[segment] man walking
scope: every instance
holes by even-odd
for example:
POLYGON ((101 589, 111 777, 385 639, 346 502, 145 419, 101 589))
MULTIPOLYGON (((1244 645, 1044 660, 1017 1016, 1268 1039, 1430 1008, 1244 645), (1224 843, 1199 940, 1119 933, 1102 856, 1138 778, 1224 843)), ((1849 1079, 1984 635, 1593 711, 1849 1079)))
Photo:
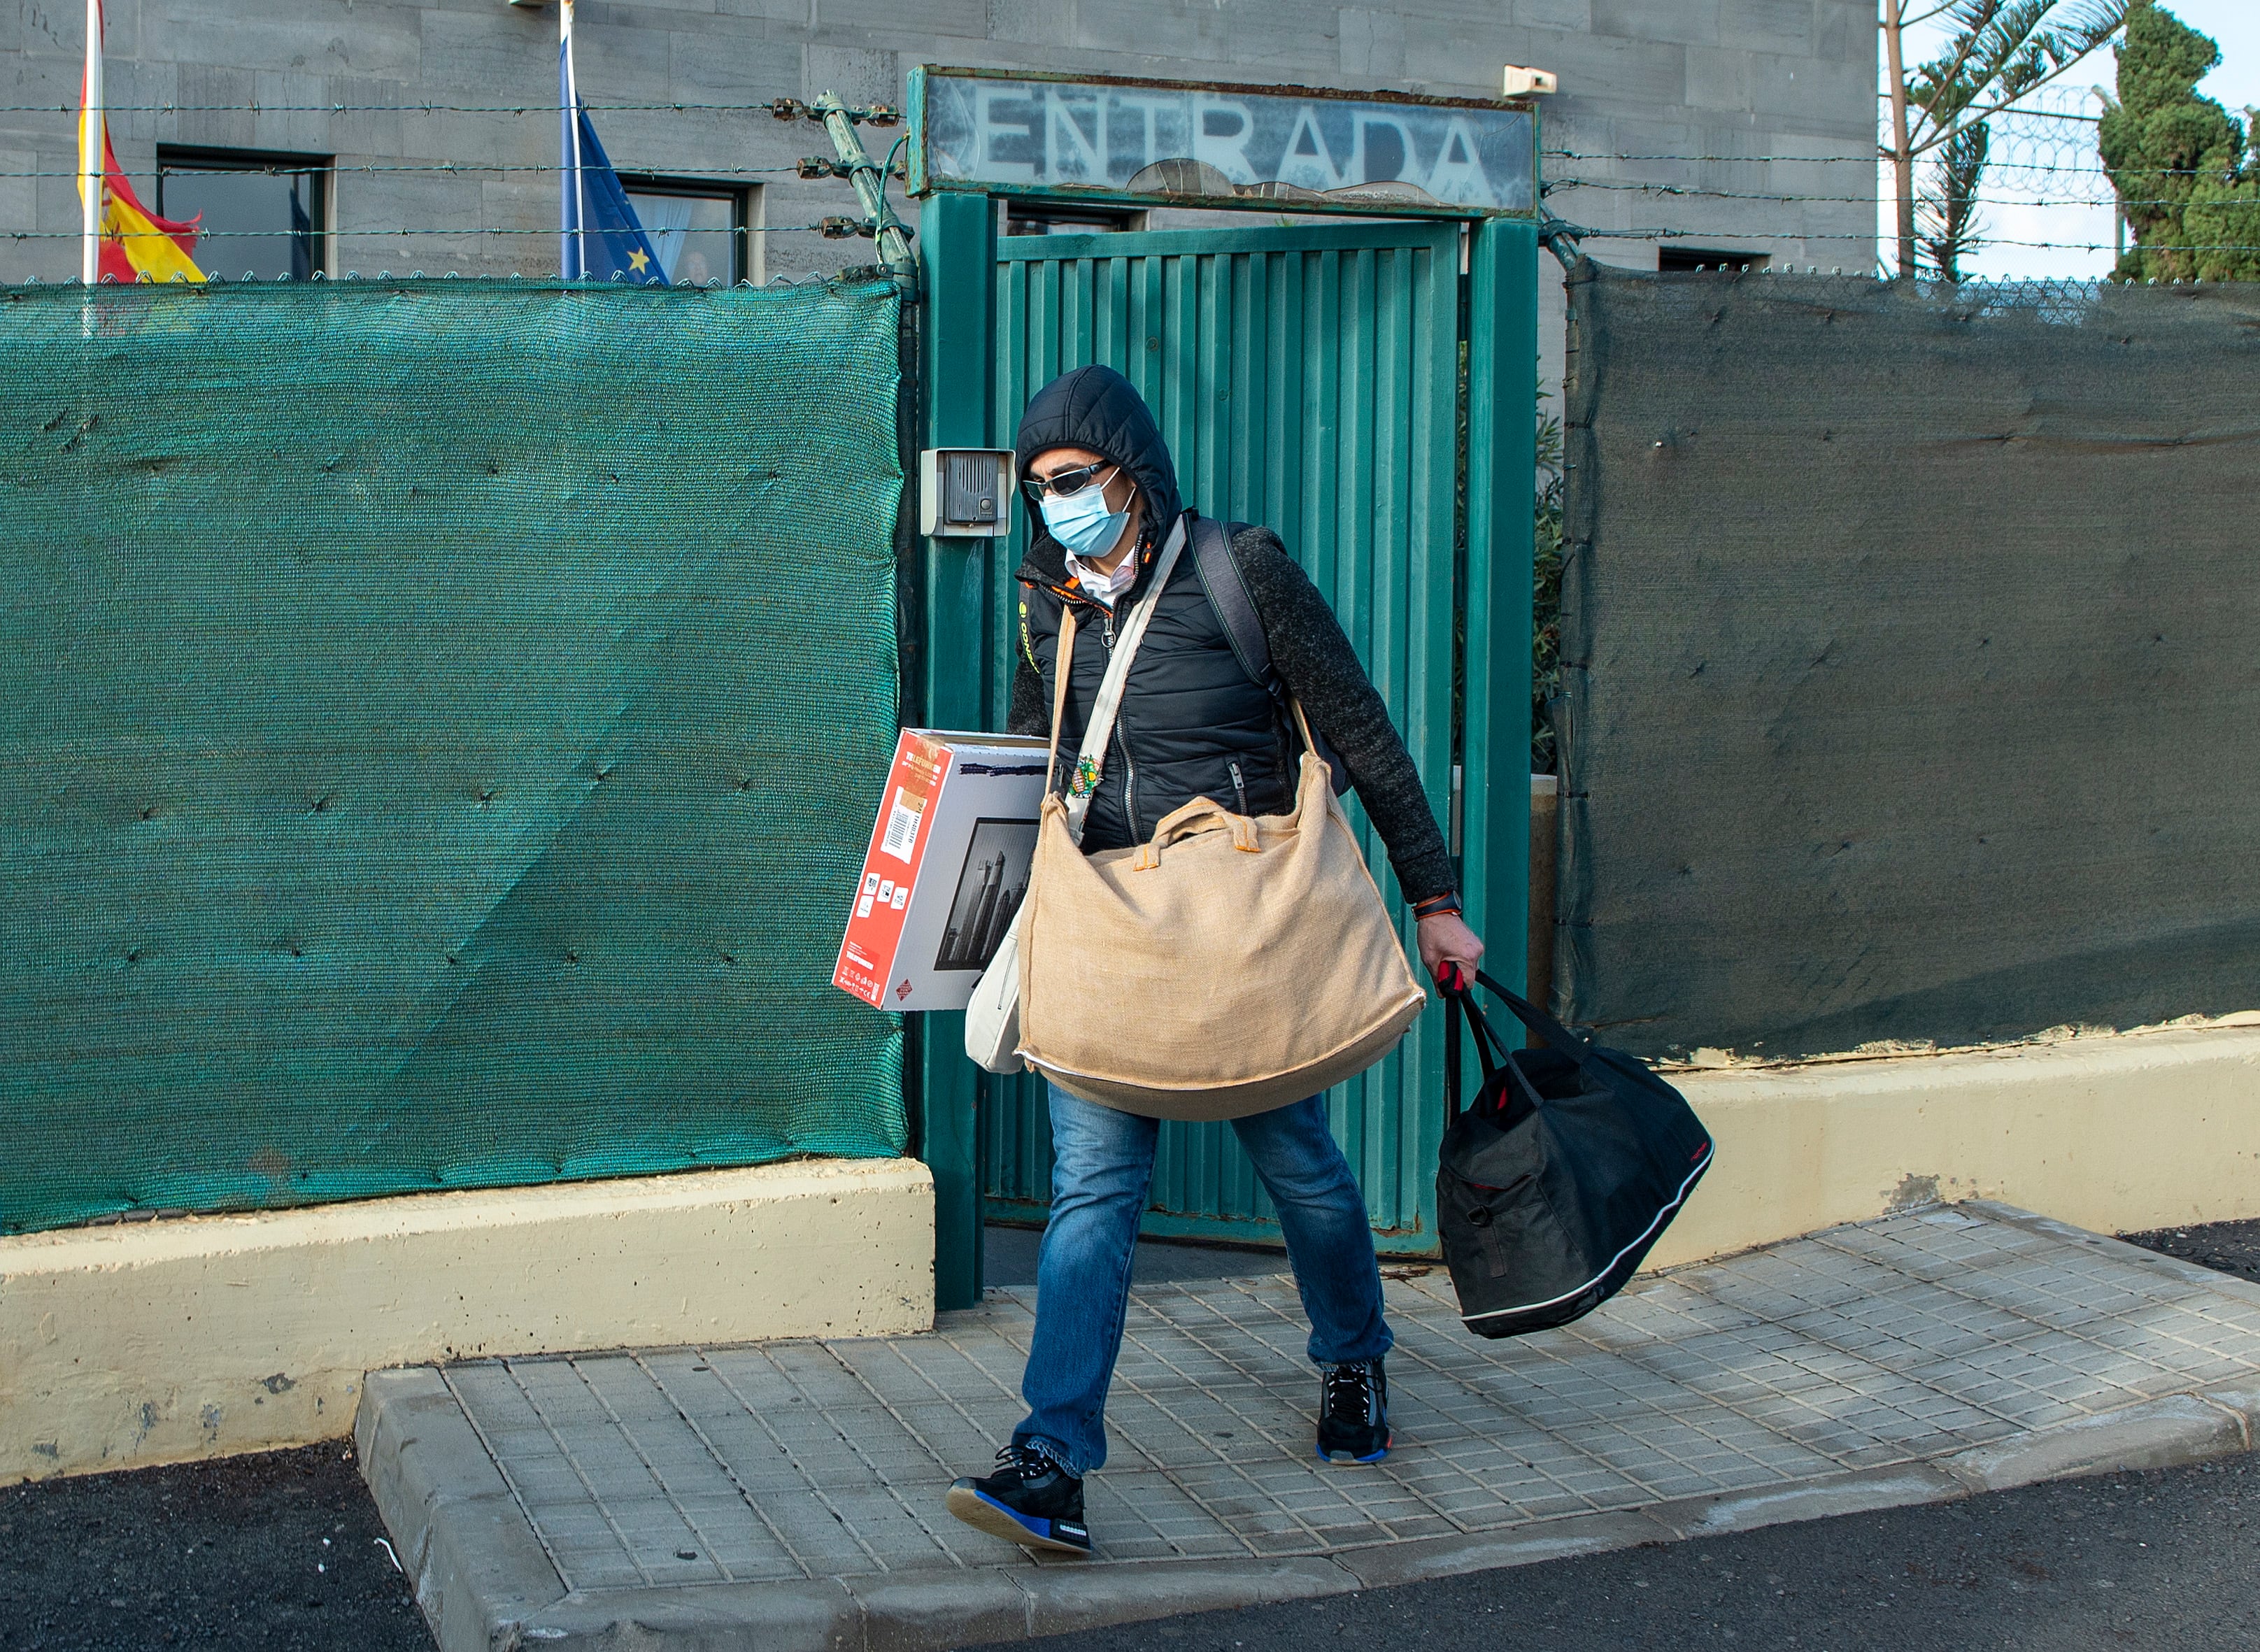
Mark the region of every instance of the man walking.
MULTIPOLYGON (((1463 920, 1448 852, 1410 756, 1331 609, 1269 529, 1248 526, 1229 540, 1230 570, 1210 574, 1195 555, 1178 556, 1133 660, 1084 825, 1085 854, 1142 843, 1167 814, 1198 797, 1257 818, 1291 812, 1300 751, 1282 704, 1298 700, 1328 761, 1355 787, 1417 917, 1420 960, 1433 975, 1454 964, 1471 975, 1484 948, 1463 920), (1251 676, 1208 581, 1234 576, 1260 624, 1277 683, 1251 676)), ((1022 1385, 1028 1411, 989 1475, 955 1482, 948 1507, 967 1523, 1035 1550, 1088 1554, 1082 1481, 1106 1458, 1104 1407, 1123 1333, 1134 1245, 1155 1161, 1157 1121, 1082 1099, 1055 1085, 1048 1091, 1055 1152, 1052 1202, 1040 1255, 1036 1326, 1022 1385)), ((1162 547, 1191 530, 1167 447, 1136 389, 1112 369, 1086 366, 1046 385, 1026 408, 1015 444, 1025 487, 1041 519, 1022 567, 1010 732, 1041 734, 1049 727, 1062 614, 1074 604, 1080 633, 1105 645, 1073 652, 1059 735, 1072 751, 1091 717, 1121 617, 1147 595, 1162 547)), ((1274 1201, 1311 1330, 1307 1353, 1320 1372, 1315 1449, 1331 1462, 1377 1462, 1391 1447, 1384 1359, 1391 1345, 1364 1200, 1327 1126, 1322 1096, 1234 1120, 1234 1129, 1274 1201)), ((1103 978, 1082 983, 1129 1040, 1168 1036, 1103 978)))

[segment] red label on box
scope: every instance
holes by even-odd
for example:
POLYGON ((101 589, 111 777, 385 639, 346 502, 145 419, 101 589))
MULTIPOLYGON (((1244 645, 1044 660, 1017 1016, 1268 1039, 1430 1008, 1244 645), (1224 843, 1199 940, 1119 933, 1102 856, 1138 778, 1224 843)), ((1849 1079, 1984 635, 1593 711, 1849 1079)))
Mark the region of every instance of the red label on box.
POLYGON ((862 884, 848 926, 835 974, 836 985, 881 1008, 890 1007, 890 973, 900 943, 906 907, 927 847, 926 825, 934 819, 948 769, 948 751, 913 731, 903 732, 866 860, 862 884))

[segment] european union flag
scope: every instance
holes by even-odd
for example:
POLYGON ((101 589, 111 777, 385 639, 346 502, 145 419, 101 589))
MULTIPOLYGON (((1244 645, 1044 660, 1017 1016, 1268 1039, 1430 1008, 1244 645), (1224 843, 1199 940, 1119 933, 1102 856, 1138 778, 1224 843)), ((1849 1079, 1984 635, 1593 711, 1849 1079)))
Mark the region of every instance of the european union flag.
POLYGON ((577 100, 577 122, 567 123, 564 164, 566 179, 561 272, 566 278, 626 279, 632 282, 664 283, 666 278, 658 257, 598 139, 584 104, 577 100))

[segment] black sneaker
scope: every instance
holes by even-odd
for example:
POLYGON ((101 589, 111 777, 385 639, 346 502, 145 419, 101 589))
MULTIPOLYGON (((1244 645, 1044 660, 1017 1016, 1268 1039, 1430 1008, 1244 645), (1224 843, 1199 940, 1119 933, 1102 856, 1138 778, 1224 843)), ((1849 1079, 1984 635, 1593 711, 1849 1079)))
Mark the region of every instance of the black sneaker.
POLYGON ((1083 1483, 1034 1448, 1014 1443, 998 1452, 996 1470, 988 1477, 959 1478, 949 1487, 946 1506, 951 1514, 980 1530, 1038 1551, 1089 1555, 1092 1545, 1084 1520, 1083 1483))
POLYGON ((1338 1462, 1374 1462, 1386 1455, 1393 1441, 1387 1420, 1387 1389, 1383 1361, 1377 1358, 1370 1361, 1321 1366, 1320 1412, 1317 1427, 1317 1453, 1321 1461, 1338 1462))

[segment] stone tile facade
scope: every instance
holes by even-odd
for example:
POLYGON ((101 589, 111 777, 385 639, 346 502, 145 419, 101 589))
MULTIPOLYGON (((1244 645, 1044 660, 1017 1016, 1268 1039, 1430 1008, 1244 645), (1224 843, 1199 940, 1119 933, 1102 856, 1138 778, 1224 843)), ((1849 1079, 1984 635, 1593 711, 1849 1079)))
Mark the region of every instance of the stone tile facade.
MULTIPOLYGON (((843 182, 803 183, 788 170, 799 155, 829 152, 818 127, 773 120, 767 102, 825 92, 900 103, 909 67, 922 61, 1491 96, 1507 62, 1554 69, 1563 89, 1544 111, 1547 175, 1613 186, 1558 189, 1554 210, 1596 230, 1678 228, 1716 246, 1765 249, 1777 263, 1865 267, 1873 231, 1875 25, 1870 0, 1425 0, 1359 6, 1283 0, 586 0, 576 10, 580 85, 590 104, 733 105, 613 111, 598 120, 604 141, 622 170, 758 182, 762 268, 769 277, 804 275, 869 260, 868 243, 826 241, 800 227, 855 206, 843 182), (1734 192, 1726 198, 1648 194, 1646 184, 1734 192), (1850 197, 1786 203, 1756 197, 1787 195, 1850 197)), ((333 156, 330 271, 547 272, 555 267, 556 40, 556 7, 471 0, 111 0, 107 70, 113 139, 127 172, 147 182, 160 143, 333 156)), ((81 8, 71 0, 30 0, 0 11, 0 281, 70 278, 77 269, 74 118, 80 76, 81 8)), ((1652 263, 1650 242, 1593 242, 1603 256, 1652 263)))

